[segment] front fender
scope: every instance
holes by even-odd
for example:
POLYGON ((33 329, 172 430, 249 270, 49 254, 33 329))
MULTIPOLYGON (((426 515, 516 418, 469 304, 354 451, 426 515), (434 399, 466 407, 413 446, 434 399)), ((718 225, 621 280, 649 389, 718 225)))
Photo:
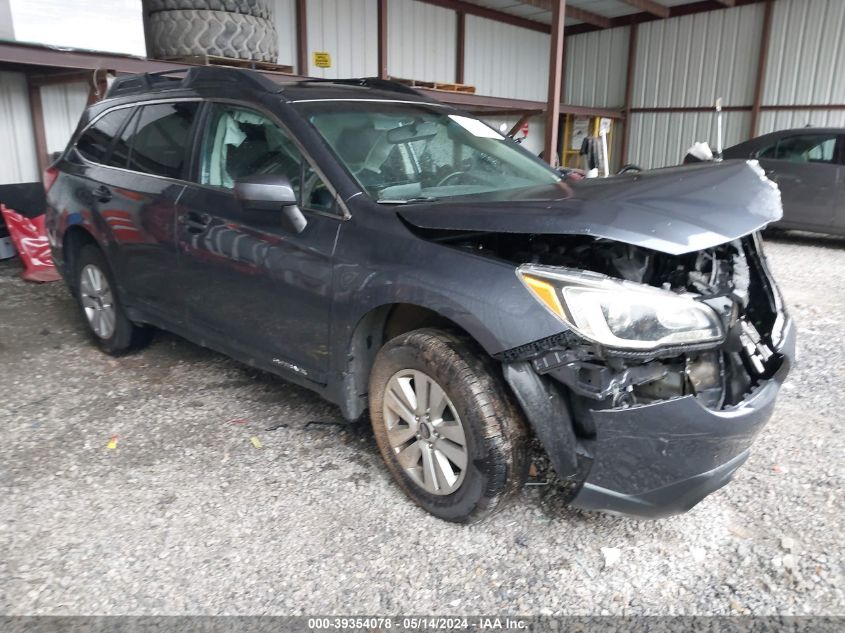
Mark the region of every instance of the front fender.
POLYGON ((515 265, 434 244, 427 245, 440 251, 436 256, 421 260, 409 255, 393 265, 368 270, 356 264, 339 265, 335 272, 336 308, 333 320, 336 326, 334 339, 339 351, 345 347, 359 322, 368 314, 382 306, 408 304, 431 310, 460 326, 490 355, 560 333, 566 327, 556 319, 534 298, 517 278, 515 265))

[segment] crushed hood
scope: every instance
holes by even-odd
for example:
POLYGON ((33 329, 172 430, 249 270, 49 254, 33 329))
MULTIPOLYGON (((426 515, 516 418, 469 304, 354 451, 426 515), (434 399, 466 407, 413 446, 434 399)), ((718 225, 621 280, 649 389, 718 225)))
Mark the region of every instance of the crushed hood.
POLYGON ((465 203, 460 197, 431 202, 409 204, 398 209, 399 215, 408 223, 422 229, 501 233, 589 235, 613 240, 676 255, 708 248, 739 238, 780 219, 782 215, 780 193, 776 184, 767 179, 756 161, 735 160, 718 163, 705 163, 650 171, 632 175, 587 180, 573 184, 563 183, 536 188, 499 192, 468 198, 465 203))

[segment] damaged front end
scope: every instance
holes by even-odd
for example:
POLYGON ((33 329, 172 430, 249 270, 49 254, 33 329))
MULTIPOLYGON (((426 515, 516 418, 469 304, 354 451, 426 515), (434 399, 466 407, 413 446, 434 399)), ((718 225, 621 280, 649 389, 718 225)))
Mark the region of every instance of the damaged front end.
POLYGON ((481 245, 513 261, 522 261, 517 274, 530 291, 569 328, 563 334, 500 354, 507 378, 559 475, 572 481, 573 506, 654 517, 683 512, 728 481, 735 470, 745 461, 753 438, 771 414, 778 387, 786 375, 794 353, 794 335, 777 288, 768 271, 757 233, 708 249, 676 256, 609 240, 569 237, 507 239, 506 243, 481 245))
POLYGON ((506 311, 526 300, 534 302, 525 315, 544 309, 560 324, 560 332, 496 354, 506 378, 558 475, 571 485, 573 506, 654 517, 685 511, 728 480, 747 457, 752 440, 771 415, 777 393, 794 357, 794 330, 767 267, 758 230, 783 216, 779 191, 755 161, 727 161, 578 183, 560 190, 534 190, 463 204, 432 203, 401 210, 400 216, 421 237, 514 266, 523 292, 504 298, 506 311))

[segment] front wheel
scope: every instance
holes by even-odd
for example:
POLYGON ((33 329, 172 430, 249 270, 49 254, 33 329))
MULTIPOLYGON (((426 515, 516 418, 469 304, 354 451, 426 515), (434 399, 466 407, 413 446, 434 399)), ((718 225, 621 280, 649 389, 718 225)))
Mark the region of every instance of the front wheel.
POLYGON ((498 509, 520 489, 526 478, 528 466, 525 423, 520 412, 512 402, 492 362, 475 349, 470 341, 439 330, 421 329, 404 334, 388 342, 377 355, 369 384, 370 412, 375 438, 388 468, 399 485, 412 500, 429 512, 445 520, 463 523, 477 521, 498 509))
POLYGON ((117 295, 115 282, 109 266, 102 252, 97 246, 90 244, 82 247, 76 259, 75 284, 76 297, 83 318, 90 332, 100 349, 111 355, 118 355, 145 345, 151 340, 152 328, 135 325, 127 317, 117 295))

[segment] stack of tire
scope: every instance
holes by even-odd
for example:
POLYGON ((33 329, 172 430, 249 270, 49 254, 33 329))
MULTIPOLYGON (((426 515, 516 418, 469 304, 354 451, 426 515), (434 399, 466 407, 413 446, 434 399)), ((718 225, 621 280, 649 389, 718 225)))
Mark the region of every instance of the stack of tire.
POLYGON ((148 44, 154 57, 161 59, 204 55, 276 63, 278 55, 278 44, 276 31, 272 19, 271 0, 145 0, 144 7, 148 17, 148 44))

